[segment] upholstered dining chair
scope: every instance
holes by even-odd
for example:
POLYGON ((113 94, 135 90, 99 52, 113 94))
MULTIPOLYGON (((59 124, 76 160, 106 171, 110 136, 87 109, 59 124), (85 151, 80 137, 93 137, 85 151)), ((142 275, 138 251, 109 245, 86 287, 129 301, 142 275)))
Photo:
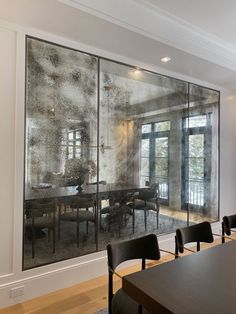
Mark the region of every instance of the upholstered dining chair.
MULTIPOLYGON (((122 288, 114 293, 113 290, 113 275, 116 275, 121 278, 121 277, 116 271, 117 266, 122 263, 129 260, 136 259, 141 259, 141 267, 143 271, 146 266, 146 260, 158 260, 161 258, 160 251, 162 251, 174 255, 172 252, 166 251, 159 248, 158 242, 157 238, 155 234, 149 234, 149 235, 134 239, 111 244, 107 245, 108 263, 109 282, 108 289, 108 298, 109 314, 136 314, 141 313, 141 306, 139 305, 122 290, 122 288)), ((144 308, 142 313, 146 314, 148 313, 144 308)))
POLYGON ((176 230, 175 241, 175 249, 176 259, 177 257, 178 259, 179 253, 184 253, 184 250, 191 251, 189 252, 195 253, 195 251, 191 249, 185 247, 185 243, 186 244, 194 242, 197 244, 197 251, 200 251, 200 244, 201 242, 208 243, 213 243, 214 241, 214 237, 212 236, 217 236, 221 237, 221 235, 220 234, 212 233, 212 230, 211 225, 209 222, 205 221, 205 222, 200 223, 182 228, 180 228, 176 230))
POLYGON ((95 215, 96 201, 92 198, 88 198, 76 196, 77 197, 73 197, 69 198, 65 204, 65 208, 63 212, 61 211, 61 207, 59 208, 58 219, 58 239, 60 239, 61 231, 61 221, 75 222, 76 224, 76 233, 77 247, 79 247, 79 243, 80 223, 86 223, 86 232, 88 235, 88 228, 89 222, 90 222, 94 224, 94 230, 95 228, 95 215), (69 204, 69 209, 68 207, 69 204))
POLYGON ((236 215, 228 215, 230 216, 225 216, 223 217, 222 226, 222 243, 226 242, 225 241, 225 238, 233 239, 228 236, 230 236, 232 232, 236 232, 236 230, 233 230, 233 228, 236 228, 236 215), (226 233, 227 237, 225 235, 226 233))
POLYGON ((50 242, 50 234, 52 230, 53 240, 53 253, 55 253, 55 244, 56 222, 56 210, 57 206, 56 201, 50 201, 52 200, 46 201, 48 200, 44 201, 36 200, 38 201, 33 201, 28 204, 28 216, 25 221, 24 228, 25 226, 25 230, 30 229, 31 231, 32 256, 33 259, 35 256, 35 246, 36 234, 36 230, 40 230, 47 229, 48 231, 48 239, 50 242))
POLYGON ((144 217, 145 232, 146 230, 147 232, 147 215, 150 211, 154 211, 156 214, 156 225, 158 230, 159 224, 159 209, 158 194, 158 190, 156 185, 146 190, 140 190, 136 195, 136 192, 133 196, 133 201, 128 205, 132 208, 133 212, 133 234, 135 231, 135 212, 138 211, 143 211, 144 217))

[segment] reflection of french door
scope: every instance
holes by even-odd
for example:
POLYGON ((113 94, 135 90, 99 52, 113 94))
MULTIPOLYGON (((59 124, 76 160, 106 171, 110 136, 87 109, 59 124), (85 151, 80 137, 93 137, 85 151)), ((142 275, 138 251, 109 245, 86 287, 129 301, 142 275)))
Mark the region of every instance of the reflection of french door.
POLYGON ((200 210, 201 209, 206 210, 209 203, 211 170, 211 114, 206 115, 196 116, 184 119, 183 131, 184 135, 183 144, 183 160, 182 187, 182 207, 185 208, 187 204, 190 209, 200 210))
POLYGON ((169 199, 169 136, 159 135, 155 140, 155 162, 154 160, 155 166, 154 173, 155 175, 154 182, 159 184, 159 197, 160 199, 168 201, 169 199))
POLYGON ((143 125, 142 131, 140 165, 140 182, 142 185, 146 185, 159 184, 159 199, 168 204, 169 198, 169 135, 170 125, 169 121, 163 121, 165 122, 154 123, 143 125))

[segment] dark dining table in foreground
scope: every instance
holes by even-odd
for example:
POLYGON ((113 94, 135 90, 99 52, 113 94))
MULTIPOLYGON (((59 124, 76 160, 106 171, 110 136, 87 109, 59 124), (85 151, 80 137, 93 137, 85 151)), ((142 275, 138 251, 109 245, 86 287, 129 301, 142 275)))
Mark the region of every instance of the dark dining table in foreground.
POLYGON ((232 241, 178 259, 123 277, 122 282, 122 287, 126 293, 140 304, 142 304, 151 313, 160 314, 164 313, 187 314, 236 314, 236 241, 232 241))

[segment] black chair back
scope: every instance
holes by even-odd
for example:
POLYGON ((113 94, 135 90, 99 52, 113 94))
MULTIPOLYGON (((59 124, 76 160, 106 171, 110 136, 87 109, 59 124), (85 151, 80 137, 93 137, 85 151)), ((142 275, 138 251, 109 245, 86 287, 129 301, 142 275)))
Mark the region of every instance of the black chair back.
POLYGON ((138 198, 142 199, 143 200, 147 200, 154 199, 158 198, 158 184, 154 184, 156 185, 153 185, 149 188, 148 189, 140 190, 139 193, 138 198))
POLYGON ((160 252, 158 243, 156 235, 151 234, 146 236, 135 239, 130 240, 112 244, 109 244, 107 247, 108 260, 109 274, 109 289, 108 293, 109 303, 109 313, 111 313, 111 305, 113 294, 113 271, 115 271, 116 267, 123 262, 134 259, 142 259, 142 269, 145 269, 145 263, 146 259, 155 260, 160 260, 160 252))
POLYGON ((195 242, 197 243, 197 251, 201 250, 200 249, 200 242, 212 243, 214 240, 212 231, 211 226, 209 222, 203 222, 198 224, 182 228, 176 230, 176 235, 175 239, 176 245, 176 253, 178 256, 178 252, 183 253, 184 251, 184 245, 188 243, 195 242))
POLYGON ((224 216, 223 219, 223 223, 222 227, 224 228, 224 233, 225 231, 226 235, 230 236, 231 234, 231 228, 236 228, 236 215, 232 215, 228 216, 224 216))
POLYGON ((160 253, 157 238, 155 234, 151 234, 146 236, 130 240, 112 244, 107 245, 108 262, 108 266, 114 271, 117 266, 123 262, 134 259, 145 259, 156 260, 160 259, 160 253))

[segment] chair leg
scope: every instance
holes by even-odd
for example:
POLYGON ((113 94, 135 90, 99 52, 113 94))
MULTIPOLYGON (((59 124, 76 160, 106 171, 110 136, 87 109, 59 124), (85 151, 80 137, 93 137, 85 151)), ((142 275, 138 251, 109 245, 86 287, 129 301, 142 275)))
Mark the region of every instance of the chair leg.
POLYGON ((127 224, 127 214, 125 214, 124 217, 124 226, 128 225, 127 224))
POLYGON ((225 243, 225 236, 224 238, 225 235, 225 231, 224 224, 222 221, 222 243, 225 243))
POLYGON ((32 240, 31 238, 32 244, 31 242, 32 246, 32 258, 36 257, 35 256, 35 251, 34 247, 35 241, 35 229, 33 225, 32 226, 32 231, 31 229, 32 235, 32 240))
MULTIPOLYGON (((86 224, 86 233, 88 236, 88 223, 89 223, 87 219, 86 224)), ((88 211, 89 210, 87 206, 86 211, 88 211)))
POLYGON ((87 220, 86 225, 86 233, 88 237, 88 228, 89 224, 88 226, 89 222, 87 220))
POLYGON ((79 248, 79 210, 77 207, 77 225, 76 232, 77 244, 77 248, 79 248))
POLYGON ((156 213, 156 218, 157 226, 157 230, 159 227, 159 211, 157 208, 156 213))
POLYGON ((55 231, 55 227, 54 225, 53 232, 53 253, 55 253, 55 242, 56 238, 55 240, 56 236, 55 231))
POLYGON ((109 309, 108 313, 111 314, 112 314, 112 308, 111 304, 112 305, 113 289, 113 279, 112 274, 109 270, 108 283, 108 309, 109 309))
POLYGON ((178 245, 176 235, 175 237, 175 259, 179 258, 178 257, 178 245))
POLYGON ((157 226, 157 230, 159 227, 159 213, 160 209, 158 199, 156 199, 156 212, 157 226))
POLYGON ((99 228, 101 232, 102 224, 102 219, 101 208, 100 206, 99 217, 99 228))
POLYGON ((133 218, 132 220, 133 226, 133 235, 135 232, 135 211, 133 207, 133 216, 132 214, 133 218))
POLYGON ((110 232, 110 226, 111 220, 108 220, 111 218, 108 218, 107 221, 107 231, 110 232))
POLYGON ((59 206, 58 221, 58 240, 60 240, 60 230, 61 218, 60 220, 61 216, 61 207, 59 206))
POLYGON ((77 244, 77 248, 79 248, 79 223, 77 220, 77 228, 76 232, 77 244))
POLYGON ((138 305, 138 314, 142 314, 143 313, 142 309, 142 305, 138 305))
POLYGON ((144 217, 145 229, 145 233, 147 230, 147 213, 145 208, 144 211, 144 217))
POLYGON ((94 232, 95 242, 96 246, 98 246, 97 242, 97 238, 96 234, 97 234, 96 224, 94 221, 94 232))
POLYGON ((120 239, 121 235, 121 228, 122 220, 123 218, 121 214, 118 214, 118 222, 119 228, 118 226, 119 230, 119 235, 118 235, 120 239))

